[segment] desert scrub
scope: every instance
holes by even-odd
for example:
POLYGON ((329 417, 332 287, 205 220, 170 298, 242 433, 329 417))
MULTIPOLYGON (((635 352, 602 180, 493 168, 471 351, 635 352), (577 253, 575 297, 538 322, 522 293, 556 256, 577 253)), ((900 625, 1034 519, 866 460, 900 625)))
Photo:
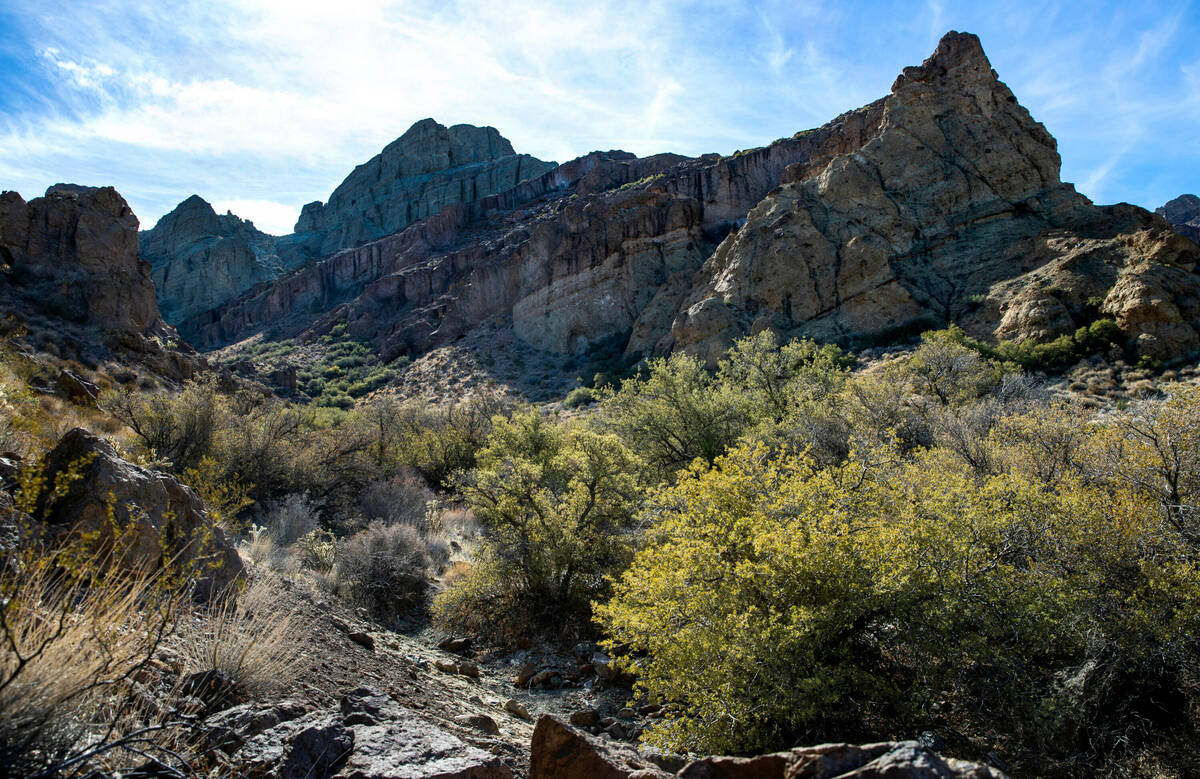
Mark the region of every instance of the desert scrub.
MULTIPOLYGON (((650 728, 649 741, 683 751, 734 752, 777 749, 788 744, 919 730, 926 726, 999 734, 1018 763, 1042 766, 1047 759, 1096 768, 1173 724, 1185 731, 1197 696, 1199 614, 1185 605, 1200 597, 1200 571, 1193 539, 1165 518, 1157 496, 1128 477, 1099 480, 1067 472, 1035 476, 1016 461, 1012 469, 983 479, 942 448, 903 459, 888 451, 862 450, 837 466, 823 467, 802 455, 774 455, 761 445, 745 444, 710 466, 698 464, 652 495, 642 518, 650 524, 649 541, 615 585, 615 597, 596 610, 612 641, 627 645, 641 691, 650 699, 683 703, 683 714, 650 728)), ((1147 451, 1147 470, 1154 473, 1162 459, 1147 451)))
POLYGON ((476 467, 457 478, 455 486, 483 527, 475 564, 468 573, 435 600, 434 617, 444 628, 511 641, 523 634, 547 630, 589 632, 590 602, 608 591, 605 576, 620 570, 628 560, 633 537, 631 519, 641 495, 639 459, 615 436, 597 433, 580 425, 559 423, 528 409, 509 420, 497 418, 486 446, 478 454, 476 467))
POLYGON ((386 625, 424 605, 427 596, 430 574, 435 565, 444 564, 449 552, 444 545, 426 536, 417 528, 407 524, 388 524, 377 521, 339 544, 333 575, 335 592, 348 601, 366 608, 386 625))

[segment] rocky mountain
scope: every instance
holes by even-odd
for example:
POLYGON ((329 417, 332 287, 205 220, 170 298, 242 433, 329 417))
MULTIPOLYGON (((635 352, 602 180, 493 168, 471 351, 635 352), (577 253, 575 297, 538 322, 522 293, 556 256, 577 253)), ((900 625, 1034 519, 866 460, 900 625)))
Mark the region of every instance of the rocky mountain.
POLYGON ((253 224, 230 213, 218 215, 210 204, 196 194, 182 202, 171 212, 161 218, 153 228, 139 233, 141 257, 151 264, 151 276, 158 293, 162 316, 169 322, 174 323, 214 307, 259 283, 276 278, 285 269, 275 253, 275 238, 256 229, 253 224))
MULTIPOLYGON (((1097 207, 1061 180, 1056 142, 998 79, 975 35, 951 32, 923 65, 904 69, 888 96, 819 127, 734 156, 637 158, 624 152, 592 153, 491 197, 443 205, 439 213, 385 238, 334 254, 180 325, 189 338, 209 349, 265 330, 320 333, 343 320, 353 334, 372 340, 387 359, 449 344, 488 320, 510 327, 520 341, 549 352, 576 354, 618 338, 629 355, 661 354, 680 348, 713 359, 737 336, 770 327, 786 337, 799 335, 861 343, 919 327, 958 322, 981 337, 1046 340, 1105 316, 1114 318, 1142 353, 1165 357, 1200 347, 1195 246, 1172 231, 1166 221, 1133 206, 1097 207)), ((325 249, 368 235, 352 225, 383 226, 374 208, 360 220, 348 219, 325 249)), ((350 214, 355 199, 339 194, 334 211, 310 208, 300 226, 328 225, 326 213, 350 214)))
POLYGON ((470 202, 504 191, 553 169, 555 165, 524 154, 516 154, 510 142, 494 128, 462 124, 446 127, 429 118, 420 120, 368 162, 357 167, 332 193, 327 203, 315 202, 304 205, 294 233, 282 246, 285 253, 306 258, 323 256, 398 232, 413 223, 436 214, 449 204, 470 202))
POLYGON ((315 202, 305 205, 293 234, 282 237, 269 236, 233 214, 218 215, 206 201, 193 194, 141 235, 142 256, 150 263, 164 319, 175 325, 218 307, 261 282, 270 281, 311 260, 401 231, 412 223, 432 216, 448 205, 474 201, 509 189, 556 166, 516 152, 495 128, 460 125, 446 127, 431 119, 421 120, 369 161, 359 166, 334 190, 327 203, 315 202))
POLYGON ((1163 217, 1181 234, 1200 244, 1200 197, 1189 194, 1185 194, 1170 201, 1160 208, 1156 209, 1156 213, 1163 217))

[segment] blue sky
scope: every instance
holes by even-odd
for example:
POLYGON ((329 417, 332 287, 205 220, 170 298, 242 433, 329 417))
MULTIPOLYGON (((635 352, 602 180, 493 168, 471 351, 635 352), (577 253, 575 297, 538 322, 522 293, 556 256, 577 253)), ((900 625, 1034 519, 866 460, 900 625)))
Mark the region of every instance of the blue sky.
POLYGON ((1000 77, 1059 141, 1064 178, 1099 203, 1127 201, 1151 208, 1200 185, 1200 0, 1125 2, 735 2, 656 0, 574 2, 457 0, 370 1, 207 0, 195 4, 149 0, 0 0, 0 186, 33 198, 55 181, 117 186, 146 227, 192 192, 273 232, 289 232, 302 203, 326 197, 345 175, 420 118, 494 125, 521 151, 561 162, 594 149, 622 148, 639 154, 733 152, 814 126, 885 94, 901 67, 922 61, 949 28, 978 33, 1000 77))

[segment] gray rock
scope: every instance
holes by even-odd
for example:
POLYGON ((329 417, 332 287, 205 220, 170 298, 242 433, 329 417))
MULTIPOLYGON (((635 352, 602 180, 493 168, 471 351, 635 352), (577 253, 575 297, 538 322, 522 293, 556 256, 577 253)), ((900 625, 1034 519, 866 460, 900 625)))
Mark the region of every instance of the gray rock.
POLYGON ((1186 194, 1172 200, 1156 210, 1156 213, 1164 217, 1176 231, 1195 242, 1200 243, 1200 198, 1195 195, 1186 194))
POLYGON ((527 155, 518 155, 495 128, 457 125, 448 128, 429 118, 419 121, 372 159, 357 167, 330 196, 328 202, 306 204, 294 230, 305 239, 302 250, 320 257, 394 233, 414 222, 438 213, 448 204, 472 202, 512 188, 525 179, 536 178, 556 166, 527 155))
POLYGON ((68 432, 47 456, 45 476, 52 485, 59 474, 82 462, 86 463, 62 495, 52 500, 45 494, 39 502, 36 513, 53 535, 97 531, 110 534, 108 520, 110 507, 122 535, 121 563, 148 571, 157 570, 164 562, 164 553, 180 564, 195 563, 202 574, 197 587, 197 597, 204 599, 224 591, 245 571, 232 541, 209 519, 202 501, 192 490, 165 473, 148 470, 122 459, 108 442, 79 427, 68 432))
POLYGON ((219 216, 208 202, 193 194, 160 219, 153 228, 141 232, 139 236, 141 258, 149 262, 163 318, 174 324, 215 307, 258 283, 276 278, 285 269, 275 252, 275 238, 256 229, 253 224, 230 213, 219 216))

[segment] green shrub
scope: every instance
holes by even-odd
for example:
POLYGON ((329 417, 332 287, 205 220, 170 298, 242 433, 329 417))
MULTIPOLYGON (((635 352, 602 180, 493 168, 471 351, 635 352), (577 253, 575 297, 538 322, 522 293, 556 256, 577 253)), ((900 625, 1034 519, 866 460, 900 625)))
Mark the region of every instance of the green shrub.
POLYGON ((1154 501, 1118 483, 1104 486, 1067 476, 1052 488, 1018 470, 979 480, 936 449, 905 464, 884 452, 867 452, 827 469, 803 457, 774 457, 764 448, 746 444, 710 467, 695 465, 676 485, 656 490, 644 514, 650 540, 616 584, 615 597, 597 612, 612 641, 626 645, 639 687, 651 700, 676 703, 682 712, 651 727, 648 740, 680 751, 729 752, 767 750, 839 736, 850 740, 924 729, 992 733, 1019 765, 1090 775, 1116 753, 1188 718, 1200 699, 1200 649, 1193 640, 1200 614, 1185 605, 1200 595, 1200 569, 1192 542, 1163 521, 1154 501))
POLYGON ((575 408, 596 402, 595 392, 592 389, 585 387, 577 387, 568 393, 563 402, 564 407, 569 408, 575 408))
POLYGON ((455 486, 484 526, 475 565, 466 577, 435 600, 434 617, 444 628, 509 640, 538 631, 588 630, 590 602, 607 591, 606 575, 618 571, 629 558, 631 518, 639 497, 637 458, 614 436, 599 434, 579 426, 558 424, 530 410, 507 420, 497 418, 475 468, 456 479, 455 486))

